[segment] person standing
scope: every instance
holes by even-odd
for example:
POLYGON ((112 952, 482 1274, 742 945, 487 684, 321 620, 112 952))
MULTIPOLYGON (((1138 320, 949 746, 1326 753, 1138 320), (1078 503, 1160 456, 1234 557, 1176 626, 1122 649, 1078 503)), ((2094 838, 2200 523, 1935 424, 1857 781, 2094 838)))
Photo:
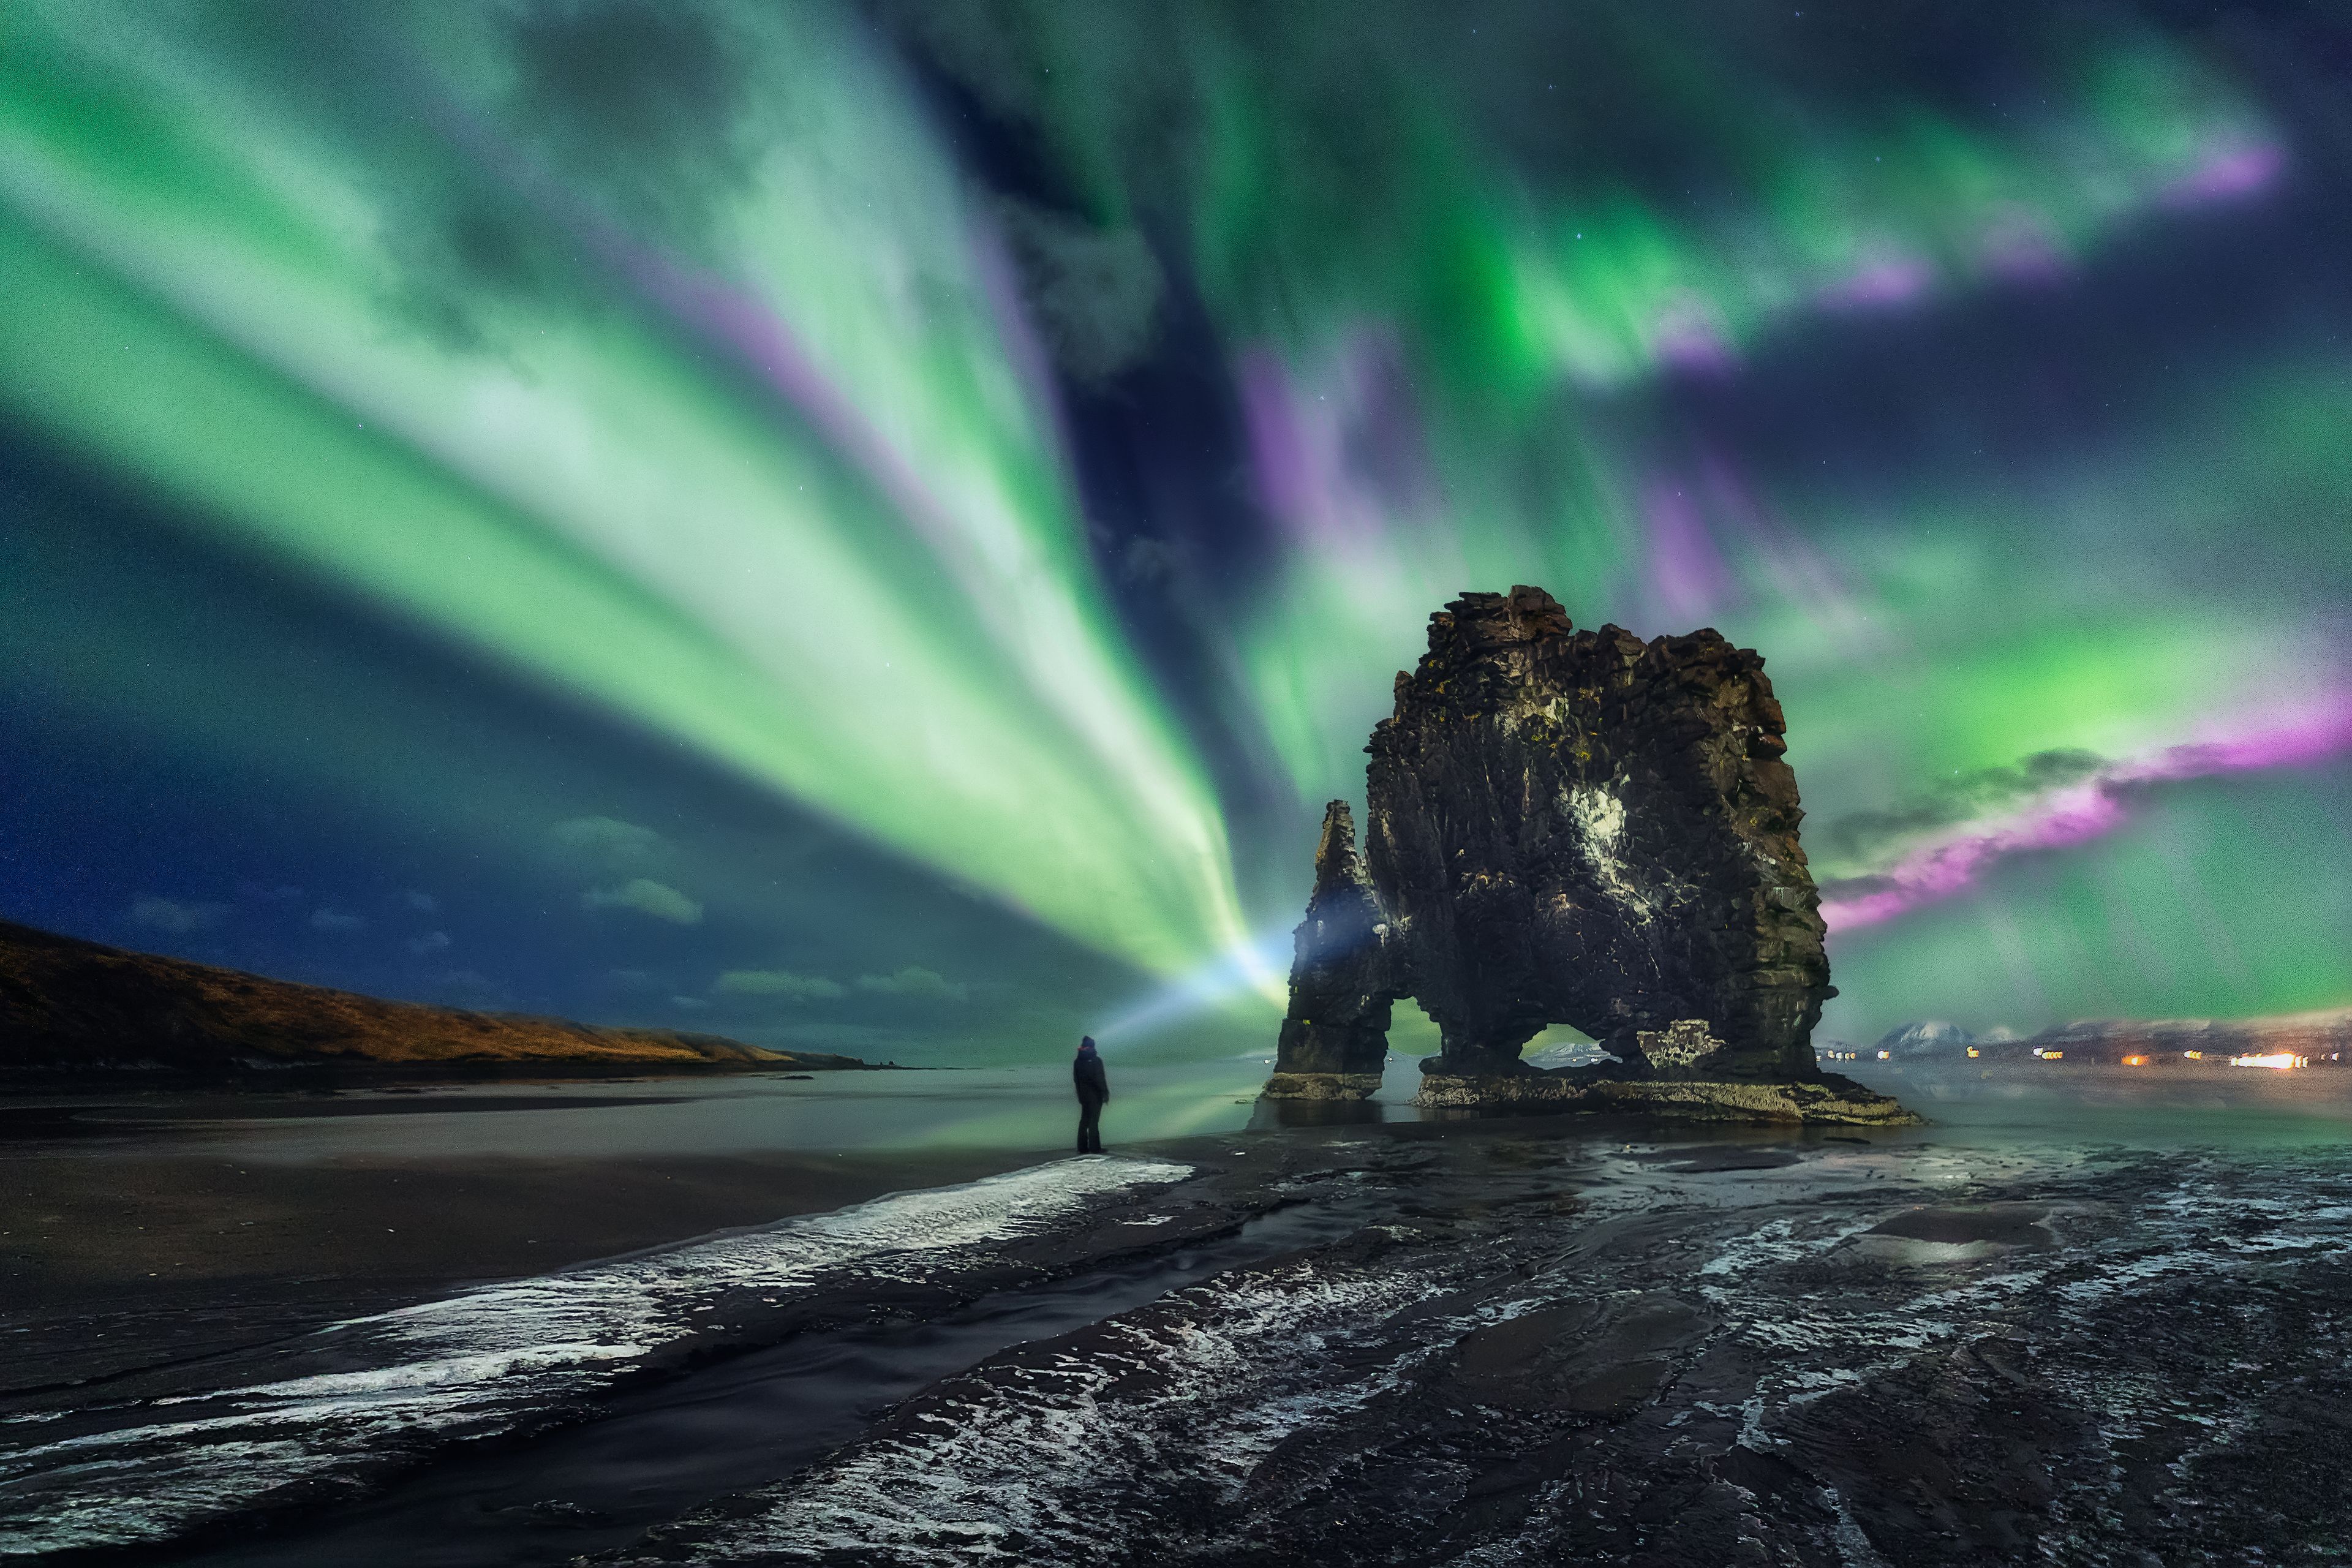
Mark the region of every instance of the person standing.
POLYGON ((1074 1063, 1074 1083, 1081 1110, 1076 1151, 1081 1153, 1103 1152, 1098 1125, 1101 1110, 1110 1097, 1105 1067, 1091 1036, 1081 1039, 1074 1063))

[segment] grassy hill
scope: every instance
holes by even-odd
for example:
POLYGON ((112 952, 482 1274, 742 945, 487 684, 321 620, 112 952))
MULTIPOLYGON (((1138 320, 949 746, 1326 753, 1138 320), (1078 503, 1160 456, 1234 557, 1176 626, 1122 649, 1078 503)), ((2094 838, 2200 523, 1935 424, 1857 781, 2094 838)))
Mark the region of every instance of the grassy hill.
POLYGON ((660 1029, 608 1028, 554 1019, 396 1002, 107 946, 0 921, 0 1075, 142 1068, 209 1075, 289 1066, 425 1070, 502 1066, 547 1069, 745 1068, 819 1069, 865 1068, 853 1057, 768 1050, 717 1036, 660 1029))

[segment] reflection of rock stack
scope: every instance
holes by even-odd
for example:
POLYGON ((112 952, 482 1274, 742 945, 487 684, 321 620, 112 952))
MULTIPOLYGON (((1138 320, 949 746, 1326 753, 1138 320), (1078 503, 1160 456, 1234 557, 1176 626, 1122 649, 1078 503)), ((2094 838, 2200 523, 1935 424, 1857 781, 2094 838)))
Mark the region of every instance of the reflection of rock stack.
POLYGON ((1368 1093, 1382 1066, 1391 1001, 1414 996, 1441 1029, 1442 1054, 1424 1065, 1424 1095, 1454 1102, 1539 1098, 1591 1088, 1593 1078, 1539 1074, 1518 1059, 1521 1047, 1551 1022, 1583 1029, 1618 1058, 1609 1079, 1804 1083, 1818 1077, 1808 1042, 1830 987, 1817 897, 1797 835, 1801 814, 1776 703, 1758 657, 1707 631, 1645 643, 1616 626, 1579 634, 1548 594, 1521 586, 1507 595, 1466 594, 1432 619, 1429 655, 1396 682, 1396 710, 1372 733, 1365 851, 1360 858, 1344 802, 1327 813, 1314 894, 1298 933, 1290 1005, 1270 1093, 1297 1095, 1368 1093))

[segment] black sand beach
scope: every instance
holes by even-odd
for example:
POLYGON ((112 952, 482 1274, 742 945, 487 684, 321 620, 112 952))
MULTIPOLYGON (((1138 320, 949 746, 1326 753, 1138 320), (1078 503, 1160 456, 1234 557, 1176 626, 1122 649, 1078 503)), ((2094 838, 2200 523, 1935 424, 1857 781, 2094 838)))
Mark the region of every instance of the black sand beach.
POLYGON ((489 1280, 561 1268, 718 1231, 838 1208, 897 1190, 961 1183, 1035 1161, 1044 1152, 992 1149, 793 1153, 772 1151, 639 1156, 351 1155, 299 1163, 207 1152, 197 1131, 220 1120, 494 1114, 661 1103, 617 1093, 456 1095, 424 1090, 394 1096, 64 1096, 0 1109, 0 1344, 33 1349, 0 1357, 0 1391, 65 1384, 223 1349, 489 1280))
POLYGON ((2200 1142, 2197 1107, 2140 1141, 1954 1125, 1888 1134, 1689 1131, 1554 1117, 1261 1127, 1118 1148, 1106 1160, 1019 1152, 226 1163, 194 1150, 107 1159, 90 1144, 115 1133, 23 1117, 5 1158, 12 1212, 46 1216, 12 1253, 11 1385, 0 1412, 0 1541, 37 1556, 205 1563, 2186 1563, 2336 1561, 2352 1524, 2331 1459, 2352 1433, 2352 1370, 2337 1321, 2352 1294, 2352 1156, 2326 1119, 2254 1149, 2200 1142), (567 1269, 587 1258, 755 1221, 753 1227, 567 1269))

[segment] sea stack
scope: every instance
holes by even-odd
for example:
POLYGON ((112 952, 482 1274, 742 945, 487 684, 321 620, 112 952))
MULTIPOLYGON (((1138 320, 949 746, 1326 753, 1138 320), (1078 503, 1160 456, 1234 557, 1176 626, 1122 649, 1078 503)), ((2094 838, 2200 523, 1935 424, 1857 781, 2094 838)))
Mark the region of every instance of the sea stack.
POLYGON ((1764 659, 1709 630, 1645 641, 1613 625, 1580 633, 1549 593, 1522 584, 1507 594, 1466 593, 1431 618, 1428 654, 1395 683, 1396 708, 1370 736, 1364 852, 1359 857, 1346 802, 1328 810, 1307 919, 1297 930, 1289 1009, 1268 1094, 1288 1098, 1354 1098, 1378 1085, 1392 1001, 1413 996, 1441 1029, 1442 1051, 1423 1063, 1423 1102, 1465 1106, 1540 1101, 1756 1120, 1906 1121, 1895 1102, 1819 1073, 1809 1042, 1831 986, 1818 896, 1798 836, 1802 811, 1764 659), (1582 1029, 1617 1059, 1601 1069, 1542 1074, 1520 1060, 1521 1047, 1551 1023, 1582 1029))

